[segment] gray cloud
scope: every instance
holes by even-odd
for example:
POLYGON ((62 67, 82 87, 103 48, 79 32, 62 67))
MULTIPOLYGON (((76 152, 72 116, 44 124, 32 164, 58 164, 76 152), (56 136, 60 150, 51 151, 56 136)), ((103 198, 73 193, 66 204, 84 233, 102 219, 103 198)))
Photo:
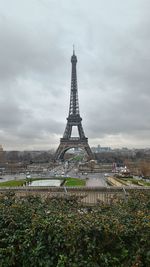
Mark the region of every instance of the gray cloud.
POLYGON ((11 3, 6 0, 0 2, 0 134, 0 141, 5 149, 47 149, 57 146, 64 130, 69 107, 70 79, 70 58, 72 51, 72 44, 76 43, 76 51, 78 58, 78 81, 81 117, 83 118, 83 125, 89 140, 92 145, 100 143, 101 145, 137 147, 150 146, 150 117, 149 113, 150 99, 150 77, 149 73, 150 65, 150 55, 149 51, 150 41, 150 18, 149 14, 150 4, 148 0, 137 0, 122 2, 118 0, 94 1, 95 2, 62 0, 58 1, 48 0, 30 0, 23 1, 15 0, 11 3))

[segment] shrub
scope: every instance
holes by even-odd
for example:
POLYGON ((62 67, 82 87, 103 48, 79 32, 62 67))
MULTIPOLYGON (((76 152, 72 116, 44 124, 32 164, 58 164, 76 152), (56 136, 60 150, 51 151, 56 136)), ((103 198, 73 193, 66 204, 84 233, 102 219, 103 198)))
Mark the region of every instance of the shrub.
POLYGON ((136 193, 128 197, 127 201, 119 200, 110 205, 100 204, 91 208, 83 206, 76 197, 58 197, 48 198, 44 200, 42 198, 30 196, 26 197, 18 198, 13 194, 1 195, 0 200, 0 259, 1 267, 13 266, 18 267, 39 266, 48 267, 88 267, 109 266, 119 267, 150 266, 150 201, 149 194, 141 191, 141 195, 136 193))

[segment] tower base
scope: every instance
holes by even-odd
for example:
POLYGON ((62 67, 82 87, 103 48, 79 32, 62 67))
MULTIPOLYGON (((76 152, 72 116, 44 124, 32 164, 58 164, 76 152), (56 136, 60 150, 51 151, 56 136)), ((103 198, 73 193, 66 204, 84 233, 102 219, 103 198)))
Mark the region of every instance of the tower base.
POLYGON ((56 151, 55 156, 55 160, 60 160, 58 159, 62 160, 64 159, 64 155, 66 151, 72 148, 79 148, 84 149, 89 157, 89 159, 94 159, 94 156, 92 152, 88 143, 88 138, 81 139, 79 138, 75 138, 73 137, 69 139, 62 138, 60 139, 60 143, 57 150, 56 151))

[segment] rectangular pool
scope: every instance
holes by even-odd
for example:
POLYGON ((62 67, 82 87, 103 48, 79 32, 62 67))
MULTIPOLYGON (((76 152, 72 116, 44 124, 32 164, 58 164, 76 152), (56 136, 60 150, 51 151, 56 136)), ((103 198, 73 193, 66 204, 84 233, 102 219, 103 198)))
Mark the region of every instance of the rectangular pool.
POLYGON ((29 183, 29 186, 50 186, 59 187, 61 185, 62 181, 63 180, 57 180, 53 179, 55 180, 50 179, 44 180, 45 179, 41 180, 32 181, 30 185, 29 183))

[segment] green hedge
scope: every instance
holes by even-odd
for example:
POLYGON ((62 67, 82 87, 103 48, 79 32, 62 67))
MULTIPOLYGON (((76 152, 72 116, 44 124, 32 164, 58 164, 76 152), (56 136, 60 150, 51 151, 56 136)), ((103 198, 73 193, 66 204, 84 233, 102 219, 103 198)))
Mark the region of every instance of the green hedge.
POLYGON ((67 198, 48 198, 43 200, 39 197, 35 197, 29 196, 18 199, 12 192, 6 195, 1 195, 0 200, 0 267, 12 266, 19 267, 42 267, 96 267, 100 266, 129 267, 146 267, 150 266, 150 195, 146 193, 130 195, 126 201, 116 200, 110 205, 105 205, 100 203, 94 207, 85 207, 80 204, 75 197, 67 198))

